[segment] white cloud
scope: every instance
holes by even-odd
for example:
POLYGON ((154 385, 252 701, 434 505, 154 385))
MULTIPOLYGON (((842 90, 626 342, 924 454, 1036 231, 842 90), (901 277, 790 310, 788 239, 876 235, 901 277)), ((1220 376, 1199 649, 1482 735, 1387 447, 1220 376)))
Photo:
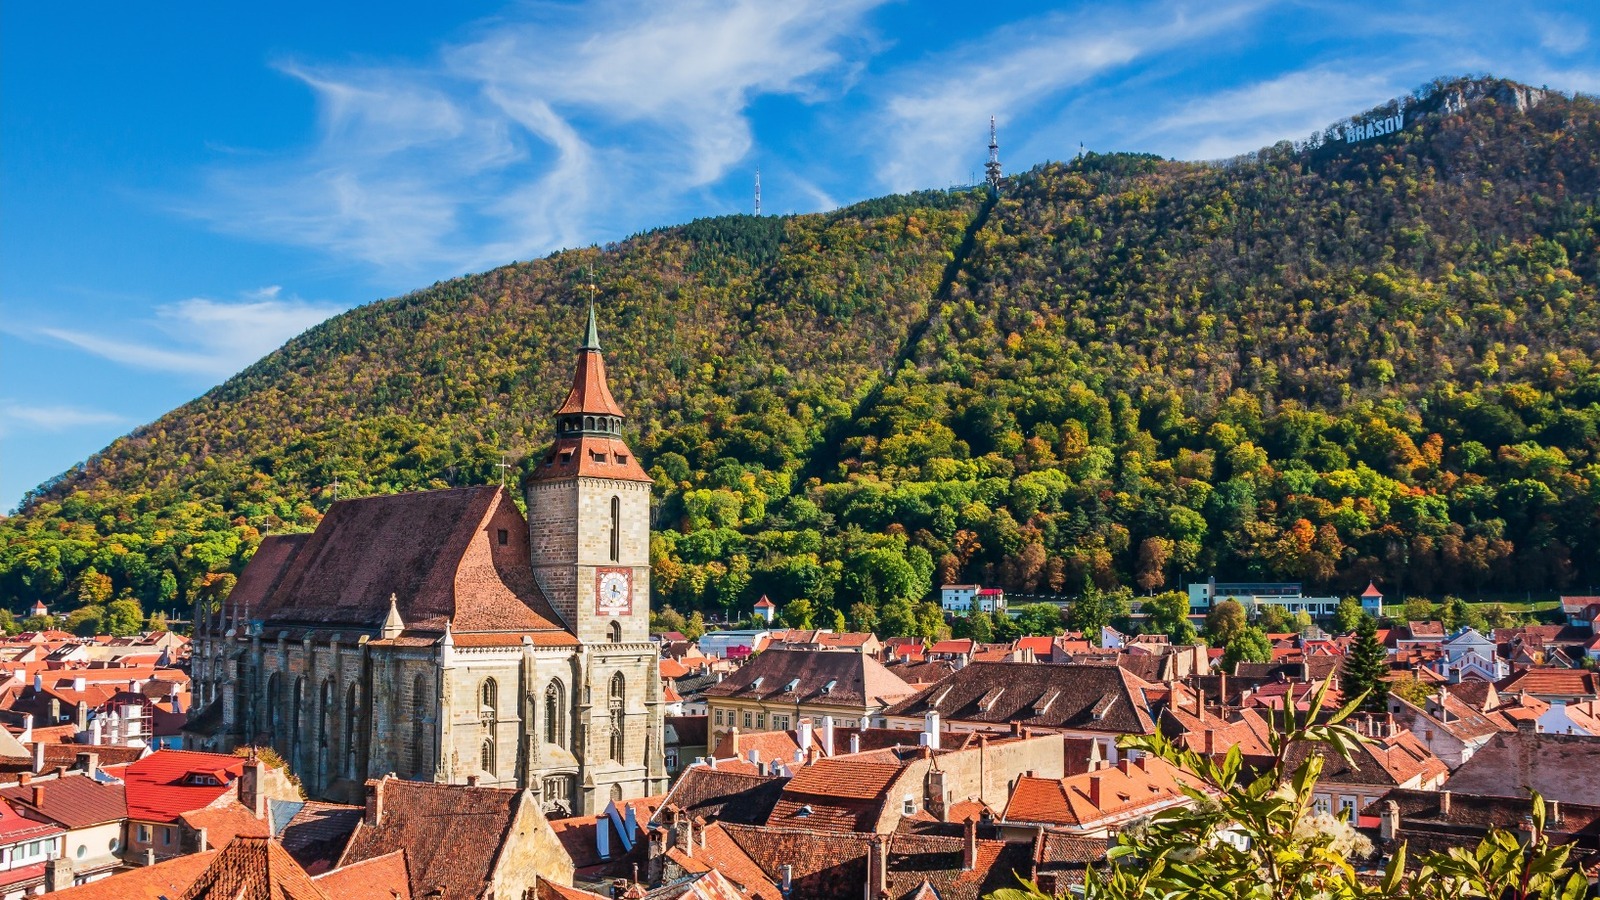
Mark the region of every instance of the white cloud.
POLYGON ((23 404, 8 400, 0 400, 0 437, 18 430, 33 432, 57 432, 92 426, 123 423, 128 420, 120 414, 65 405, 52 405, 44 406, 23 404))
POLYGON ((193 298, 157 307, 155 319, 148 324, 157 335, 145 340, 59 327, 40 327, 36 332, 103 358, 134 367, 221 378, 237 372, 283 344, 288 339, 340 311, 340 307, 279 298, 280 288, 270 287, 252 293, 236 303, 193 298))
POLYGON ((194 212, 226 230, 259 239, 312 247, 406 273, 452 274, 587 242, 610 228, 636 226, 720 178, 748 154, 754 142, 747 110, 756 97, 778 94, 812 100, 841 90, 854 69, 845 47, 862 42, 863 16, 882 0, 845 0, 776 6, 754 0, 699 0, 684 5, 614 0, 589 7, 528 6, 510 18, 479 23, 477 36, 442 48, 426 63, 342 68, 288 63, 280 67, 313 91, 319 106, 318 140, 305 154, 266 163, 232 162, 211 172, 212 203, 194 212))
POLYGON ((1231 2, 1190 8, 1170 5, 1145 9, 1124 8, 1083 15, 1053 15, 1005 26, 971 44, 929 60, 896 78, 903 87, 885 100, 881 114, 883 140, 877 176, 891 190, 901 191, 967 179, 990 114, 998 114, 1002 127, 1071 88, 1162 51, 1200 41, 1241 22, 1261 5, 1254 2, 1231 2))
POLYGON ((1141 136, 1141 145, 1165 155, 1198 160, 1220 159, 1269 146, 1281 140, 1300 140, 1342 118, 1356 114, 1406 92, 1406 85, 1388 72, 1372 71, 1358 75, 1316 67, 1191 100, 1174 112, 1157 119, 1141 136))

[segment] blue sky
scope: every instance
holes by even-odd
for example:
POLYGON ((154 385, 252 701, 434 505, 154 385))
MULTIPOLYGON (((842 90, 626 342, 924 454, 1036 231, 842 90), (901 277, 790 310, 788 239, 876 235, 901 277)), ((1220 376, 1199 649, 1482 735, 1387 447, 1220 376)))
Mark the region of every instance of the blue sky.
POLYGON ((1072 156, 1078 148, 1146 151, 1186 159, 1222 158, 1316 130, 1443 75, 1486 72, 1570 91, 1600 92, 1600 7, 1592 3, 1123 2, 970 4, 865 0, 547 3, 225 4, 175 1, 162 3, 5 3, 0 19, 0 508, 125 432, 198 395, 329 314, 456 275, 707 215, 749 211, 754 172, 761 169, 765 212, 812 212, 889 192, 969 182, 983 167, 989 115, 997 116, 1007 170, 1072 156))

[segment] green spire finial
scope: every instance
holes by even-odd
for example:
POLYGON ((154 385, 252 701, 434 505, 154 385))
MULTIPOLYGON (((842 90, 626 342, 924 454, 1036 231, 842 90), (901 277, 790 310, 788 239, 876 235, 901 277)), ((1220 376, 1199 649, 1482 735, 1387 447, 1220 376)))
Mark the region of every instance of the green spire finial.
POLYGON ((582 349, 591 350, 600 350, 594 305, 592 299, 589 308, 587 335, 585 343, 582 349))

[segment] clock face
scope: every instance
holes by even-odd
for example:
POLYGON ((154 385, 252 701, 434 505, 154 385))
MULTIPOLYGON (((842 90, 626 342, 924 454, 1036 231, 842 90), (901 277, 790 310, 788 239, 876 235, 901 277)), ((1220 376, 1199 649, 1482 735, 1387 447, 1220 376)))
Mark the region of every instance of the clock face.
POLYGON ((606 616, 631 615, 632 597, 632 572, 626 569, 601 569, 596 571, 596 614, 606 616))

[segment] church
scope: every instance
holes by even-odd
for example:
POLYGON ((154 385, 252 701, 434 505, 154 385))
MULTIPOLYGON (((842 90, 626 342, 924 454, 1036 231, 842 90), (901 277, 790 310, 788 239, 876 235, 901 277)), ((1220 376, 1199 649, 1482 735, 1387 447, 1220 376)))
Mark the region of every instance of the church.
POLYGON ((657 647, 648 637, 651 481, 620 435, 625 417, 609 391, 592 307, 570 392, 555 414, 554 443, 525 480, 526 517, 505 487, 481 486, 335 501, 313 533, 266 536, 220 612, 196 617, 192 675, 196 715, 189 728, 208 749, 269 745, 288 762, 310 796, 360 802, 364 781, 391 773, 408 779, 529 789, 549 816, 593 813, 612 800, 662 794, 667 788, 657 647))

